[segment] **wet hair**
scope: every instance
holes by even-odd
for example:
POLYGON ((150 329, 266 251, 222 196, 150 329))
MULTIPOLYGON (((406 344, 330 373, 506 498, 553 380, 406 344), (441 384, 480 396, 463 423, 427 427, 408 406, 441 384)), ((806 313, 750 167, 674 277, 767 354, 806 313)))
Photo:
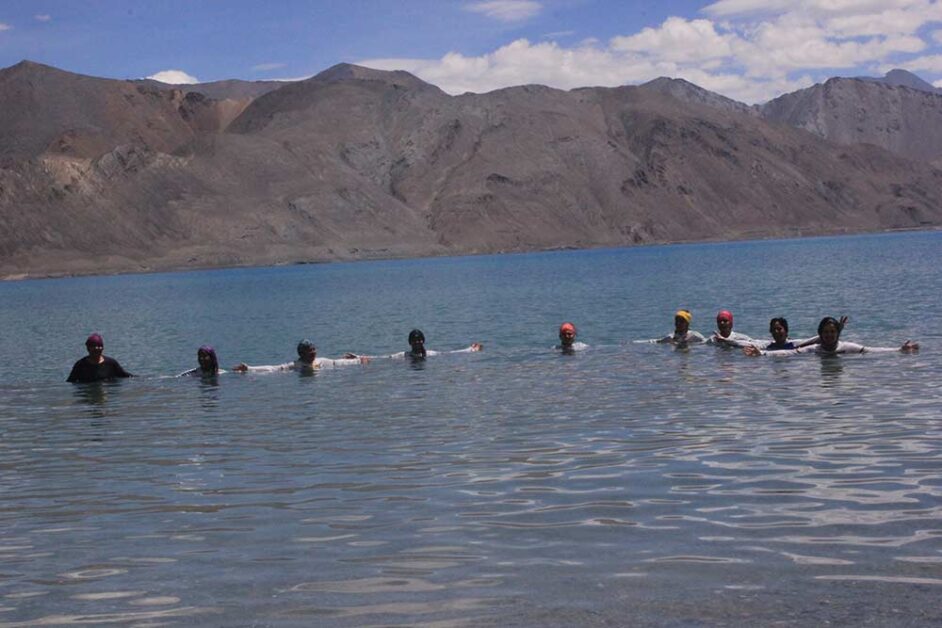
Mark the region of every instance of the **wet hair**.
POLYGON ((308 339, 303 339, 298 343, 297 348, 297 352, 300 357, 303 350, 309 349, 314 350, 315 348, 313 342, 308 339))
POLYGON ((219 367, 218 363, 218 359, 215 350, 209 345, 203 345, 198 348, 198 356, 201 354, 205 354, 209 356, 211 360, 213 373, 218 372, 219 367))
POLYGON ((821 336, 825 327, 829 325, 833 325, 840 335, 841 330, 841 326, 838 320, 832 317, 824 317, 820 322, 817 329, 818 336, 821 336))
POLYGON ((771 319, 769 325, 769 331, 771 334, 776 323, 780 324, 784 329, 787 333, 789 330, 788 321, 783 317, 777 317, 771 319))
POLYGON ((425 337, 422 331, 418 329, 413 329, 409 334, 408 338, 408 342, 411 346, 415 341, 421 340, 424 344, 425 337))

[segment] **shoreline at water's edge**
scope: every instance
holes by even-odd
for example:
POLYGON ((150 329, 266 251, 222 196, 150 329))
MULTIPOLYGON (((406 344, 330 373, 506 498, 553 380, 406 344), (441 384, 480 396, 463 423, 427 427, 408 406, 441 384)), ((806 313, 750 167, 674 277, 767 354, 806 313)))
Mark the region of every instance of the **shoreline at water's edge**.
POLYGON ((821 230, 795 235, 778 234, 765 236, 747 235, 725 239, 715 238, 661 241, 636 244, 612 245, 607 243, 587 246, 565 245, 542 248, 526 248, 486 251, 462 250, 410 255, 344 256, 338 255, 303 259, 299 258, 270 263, 247 261, 243 263, 209 263, 181 264, 169 263, 162 265, 158 262, 153 267, 140 262, 135 269, 131 265, 112 268, 104 267, 86 272, 58 271, 16 272, 0 275, 0 282, 6 282, 81 277, 132 275, 245 268, 264 268, 345 262, 356 262, 498 255, 562 251, 631 248, 693 244, 803 239, 822 237, 873 235, 894 233, 942 231, 942 224, 934 226, 855 231, 845 229, 821 230))

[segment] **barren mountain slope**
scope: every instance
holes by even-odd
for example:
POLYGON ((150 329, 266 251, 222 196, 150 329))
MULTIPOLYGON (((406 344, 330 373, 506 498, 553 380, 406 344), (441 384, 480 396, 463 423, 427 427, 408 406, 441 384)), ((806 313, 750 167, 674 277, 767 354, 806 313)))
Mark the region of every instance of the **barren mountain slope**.
POLYGON ((290 84, 255 99, 223 132, 199 125, 189 126, 190 139, 179 144, 165 140, 120 143, 99 157, 79 159, 51 151, 0 169, 0 274, 129 270, 494 251, 860 231, 942 225, 942 172, 872 146, 839 146, 802 131, 643 88, 557 90, 532 85, 454 98, 410 75, 341 65, 306 81, 290 84))
POLYGON ((779 97, 761 106, 762 116, 768 120, 801 128, 840 144, 865 143, 877 145, 907 157, 929 161, 942 158, 942 95, 904 86, 854 79, 835 78, 815 86, 779 97))

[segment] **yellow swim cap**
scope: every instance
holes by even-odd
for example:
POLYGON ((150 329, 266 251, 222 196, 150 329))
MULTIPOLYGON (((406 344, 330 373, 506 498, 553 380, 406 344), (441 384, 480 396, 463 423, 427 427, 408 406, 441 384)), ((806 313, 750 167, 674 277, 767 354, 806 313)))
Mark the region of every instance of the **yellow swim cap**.
POLYGON ((680 309, 675 313, 675 318, 681 318, 685 320, 688 324, 692 322, 692 315, 690 311, 685 309, 680 309))

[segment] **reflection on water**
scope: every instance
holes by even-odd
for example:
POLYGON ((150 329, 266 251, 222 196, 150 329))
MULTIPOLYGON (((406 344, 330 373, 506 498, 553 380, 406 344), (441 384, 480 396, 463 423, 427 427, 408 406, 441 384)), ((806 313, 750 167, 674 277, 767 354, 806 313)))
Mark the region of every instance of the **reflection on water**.
POLYGON ((509 614, 525 625, 551 623, 538 609, 560 603, 604 613, 639 595, 669 600, 696 572, 709 579, 711 590, 820 592, 821 587, 934 585, 942 559, 942 433, 928 392, 940 391, 921 355, 755 361, 706 346, 681 355, 656 345, 595 347, 573 358, 549 352, 441 356, 424 361, 377 361, 363 368, 321 370, 315 379, 291 374, 129 381, 116 386, 50 388, 46 393, 47 415, 15 420, 20 399, 7 406, 3 440, 0 579, 4 597, 0 626, 90 622, 237 623, 243 616, 334 624, 441 622, 498 623, 509 614))
MULTIPOLYGON (((424 360, 375 360, 368 365, 298 374, 226 374, 209 378, 147 376, 112 384, 67 386, 58 381, 6 384, 0 403, 0 626, 72 625, 517 625, 920 624, 942 621, 937 600, 942 580, 942 384, 933 337, 919 356, 888 354, 824 358, 748 359, 736 350, 633 344, 631 332, 599 332, 588 350, 564 356, 550 349, 556 325, 546 325, 550 338, 516 342, 510 332, 479 354, 440 355, 424 360)), ((461 303, 441 317, 467 325, 466 285, 446 298, 461 303)), ((524 311, 517 311, 516 335, 532 333, 524 311)), ((642 321, 651 331, 633 337, 649 337, 664 324, 653 315, 642 321)), ((402 338, 387 346, 364 346, 375 353, 396 349, 402 338)), ((156 356, 161 372, 180 365, 156 356)), ((572 318, 591 320, 595 305, 572 318)), ((393 319, 395 308, 375 315, 393 319)))

